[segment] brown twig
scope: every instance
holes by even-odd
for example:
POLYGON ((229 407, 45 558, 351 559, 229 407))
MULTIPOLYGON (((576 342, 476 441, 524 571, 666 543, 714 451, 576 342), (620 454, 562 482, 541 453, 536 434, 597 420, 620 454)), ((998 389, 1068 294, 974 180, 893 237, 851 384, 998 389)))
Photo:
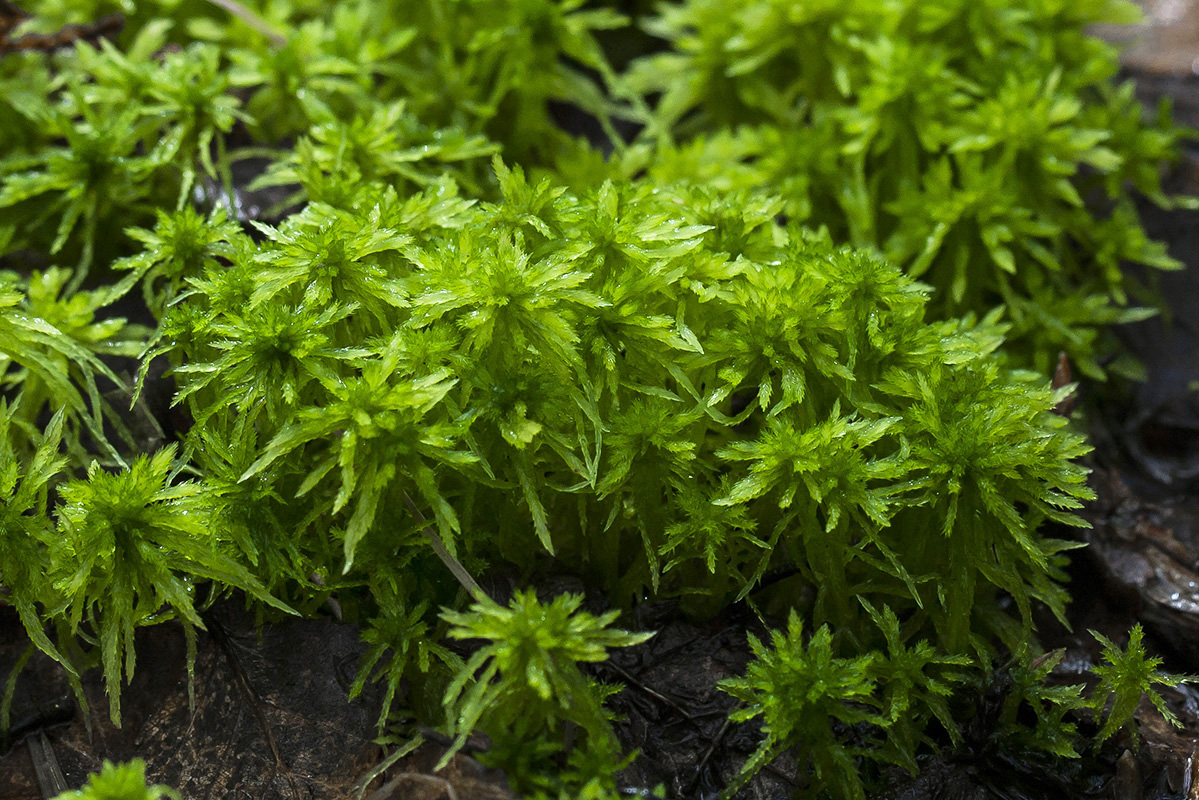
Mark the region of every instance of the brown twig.
POLYGON ((690 722, 694 722, 696 718, 677 702, 662 694, 642 682, 625 670, 610 661, 602 662, 602 668, 610 669, 618 673, 625 682, 653 698, 675 710, 690 722))
POLYGON ((703 770, 709 760, 717 747, 723 739, 731 723, 731 719, 727 716, 719 730, 718 730, 711 743, 695 767, 694 773, 686 788, 686 794, 692 794, 696 785, 699 781, 703 770))
POLYGON ((34 767, 36 778, 43 796, 47 800, 58 796, 69 789, 51 744, 43 730, 28 739, 28 748, 34 767))
POLYGON ((7 0, 0 0, 0 56, 10 52, 26 50, 35 50, 47 52, 74 45, 78 41, 90 41, 102 38, 112 38, 123 29, 124 17, 120 14, 108 15, 92 23, 75 24, 67 25, 51 34, 30 33, 15 39, 10 38, 10 33, 32 15, 7 0))
POLYGON ((437 776, 418 773, 407 772, 398 775, 370 795, 366 800, 391 800, 396 789, 404 783, 411 782, 411 783, 422 782, 434 784, 443 787, 448 800, 458 800, 458 796, 454 787, 449 780, 437 776))
POLYGON ((489 597, 466 569, 447 549, 431 523, 423 515, 407 491, 403 491, 403 498, 410 513, 422 527, 435 553, 469 594, 477 600, 483 600, 489 597))

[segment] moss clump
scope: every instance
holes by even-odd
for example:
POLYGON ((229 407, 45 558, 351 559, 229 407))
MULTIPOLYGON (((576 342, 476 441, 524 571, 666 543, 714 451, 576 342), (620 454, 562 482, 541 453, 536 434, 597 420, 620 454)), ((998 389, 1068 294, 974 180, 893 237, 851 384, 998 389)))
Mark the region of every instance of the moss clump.
MULTIPOLYGON (((809 757, 815 787, 860 797, 864 758, 915 768, 918 752, 958 734, 945 699, 1004 652, 1026 654, 1029 702, 1072 710, 1064 694, 1045 695, 1028 653, 1038 604, 1064 618, 1067 541, 1046 535, 1045 522, 1079 526, 1088 444, 1053 410, 1070 391, 1021 368, 1065 347, 1091 375, 1096 331, 1058 313, 1079 298, 1113 319, 1135 317, 1113 264, 1125 257, 1172 267, 1129 217, 1129 184, 1161 200, 1154 166, 1171 154, 1178 132, 1141 125, 1107 82, 1112 52, 1082 35, 1086 13, 983 13, 976 4, 803 5, 738 4, 720 19, 707 1, 665 7, 651 27, 675 47, 616 73, 598 41, 624 18, 574 2, 423 3, 281 3, 233 19, 204 2, 140 4, 118 42, 82 43, 56 54, 22 53, 0 62, 0 131, 0 258, 41 268, 2 274, 0 336, 0 575, 32 641, 72 673, 102 664, 116 720, 121 678, 134 670, 133 630, 173 614, 195 640, 195 585, 242 590, 263 610, 314 612, 332 592, 371 646, 353 689, 384 681, 383 730, 406 681, 444 698, 444 712, 417 714, 461 740, 477 724, 496 740, 492 758, 529 794, 613 794, 622 756, 595 687, 575 665, 640 640, 566 597, 544 603, 522 592, 507 609, 482 596, 470 574, 508 568, 528 582, 563 570, 591 576, 612 606, 626 610, 647 597, 688 597, 692 613, 706 616, 739 601, 787 612, 790 623, 727 690, 750 704, 736 718, 763 717, 766 740, 739 780, 800 739, 828 745, 809 757), (181 430, 160 448, 128 423, 158 365, 169 368, 181 430), (568 101, 597 121, 609 154, 556 125, 549 101, 568 101), (465 663, 442 643, 446 635, 489 641, 465 663), (802 721, 777 704, 779 686, 804 694, 802 721), (153 331, 113 318, 115 303, 142 313, 153 331), (868 748, 841 742, 844 725, 869 728, 868 748), (615 135, 623 117, 646 124, 636 142, 615 135), (827 48, 792 46, 822 31, 827 48), (1014 325, 1023 351, 1001 350, 1014 325), (1106 210, 1081 201, 1095 189, 1106 210)), ((1055 711, 1027 740, 1060 756, 1076 753, 1068 721, 1055 711)), ((52 28, 68 20, 49 3, 38 22, 52 28)))

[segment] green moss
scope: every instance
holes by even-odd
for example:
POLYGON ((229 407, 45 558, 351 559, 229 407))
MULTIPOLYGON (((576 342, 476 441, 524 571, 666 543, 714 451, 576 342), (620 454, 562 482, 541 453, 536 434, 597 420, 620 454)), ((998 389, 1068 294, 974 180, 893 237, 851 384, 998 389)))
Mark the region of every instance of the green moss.
MULTIPOLYGON (((1159 243, 1146 238, 1133 205, 1134 191, 1167 208, 1175 202, 1162 191, 1160 168, 1187 133, 1171 125, 1168 108, 1147 121, 1130 85, 1115 86, 1116 48, 1086 34, 1088 24, 1136 22, 1141 12, 1130 2, 974 2, 970 0, 914 0, 792 3, 769 0, 692 0, 664 6, 645 26, 669 46, 632 64, 629 85, 661 99, 645 121, 651 175, 727 188, 765 187, 781 196, 785 213, 812 226, 826 226, 838 240, 876 248, 937 290, 930 309, 939 318, 1004 305, 1013 324, 1012 350, 1045 373, 1063 350, 1093 380, 1105 377, 1098 358, 1112 347, 1103 338, 1105 326, 1138 318, 1146 311, 1129 307, 1130 297, 1153 304, 1152 294, 1123 274, 1120 264, 1133 261, 1159 269, 1180 268, 1159 243)), ((1122 361, 1110 369, 1125 372, 1132 366, 1122 361)))
MULTIPOLYGON (((1182 134, 1141 124, 1127 92, 1110 88, 1112 51, 1083 35, 1084 8, 1020 12, 976 3, 799 4, 691 2, 664 7, 650 27, 673 47, 616 74, 595 38, 624 19, 576 2, 423 3, 270 3, 261 17, 225 18, 209 3, 140 3, 120 41, 3 61, 0 117, 21 120, 0 137, 0 257, 46 268, 0 285, 0 576, 33 642, 72 672, 102 666, 113 718, 134 663, 133 630, 174 617, 195 643, 194 584, 244 591, 265 617, 292 608, 312 614, 333 591, 369 646, 352 693, 385 683, 379 736, 403 713, 463 739, 476 725, 492 735, 495 761, 528 796, 613 796, 622 756, 598 687, 577 667, 646 637, 611 628, 618 614, 648 597, 683 598, 700 617, 741 602, 786 613, 788 630, 750 643, 757 661, 722 687, 748 704, 734 718, 761 718, 766 739, 728 793, 786 748, 802 743, 812 791, 863 797, 882 761, 915 770, 917 754, 958 739, 949 704, 1013 652, 1019 674, 1000 738, 1067 757, 1077 753, 1078 692, 1044 687, 1051 661, 1036 659, 1034 608, 1066 618, 1066 541, 1045 528, 1082 525, 1088 444, 1054 409, 1070 390, 1022 368, 1065 349, 1092 376, 1099 332, 1063 311, 1073 303, 1110 322, 1137 316, 1115 266, 1123 257, 1172 268, 1135 222, 1128 186, 1161 200, 1156 169, 1182 134), (158 450, 132 434, 96 382, 136 371, 135 402, 144 400, 157 365, 168 369, 184 430, 158 450), (572 595, 543 602, 521 591, 507 608, 481 595, 468 575, 509 569, 524 583, 567 571, 591 577, 613 611, 592 617, 572 595), (610 155, 556 125, 549 101, 566 101, 593 116, 610 155), (111 304, 136 307, 139 293, 154 332, 111 318, 111 304), (278 191, 269 223, 248 219, 257 189, 278 191), (443 644, 445 636, 486 641, 465 662, 443 644), (615 133, 624 116, 647 126, 632 144, 615 133), (444 698, 440 710, 402 692, 405 683, 444 698), (1020 722, 1022 704, 1039 713, 1034 728, 1020 722), (1110 215, 1080 200, 1098 192, 1110 215), (137 369, 108 360, 139 353, 137 369), (261 158, 252 187, 240 176, 261 158)), ((1113 654, 1097 674, 1118 697, 1099 739, 1128 722, 1128 703, 1156 677, 1113 654)))
POLYGON ((100 772, 90 776, 87 784, 82 789, 61 793, 54 800, 159 800, 163 798, 180 798, 179 793, 168 787, 160 785, 147 785, 145 777, 145 762, 135 758, 132 762, 115 765, 105 760, 100 772))

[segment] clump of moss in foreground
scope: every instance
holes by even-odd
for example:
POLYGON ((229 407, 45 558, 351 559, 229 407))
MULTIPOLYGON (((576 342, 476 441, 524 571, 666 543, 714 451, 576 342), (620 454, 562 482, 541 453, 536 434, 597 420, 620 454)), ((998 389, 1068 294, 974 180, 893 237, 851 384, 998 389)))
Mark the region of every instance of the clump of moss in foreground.
MULTIPOLYGON (((198 478, 152 494, 88 493, 75 483, 52 516, 62 533, 44 550, 43 620, 67 620, 69 630, 104 630, 112 610, 92 599, 93 584, 72 579, 93 526, 80 526, 89 497, 123 525, 105 568, 132 580, 124 626, 148 621, 171 584, 124 562, 144 547, 208 547, 255 575, 257 585, 210 557, 194 576, 226 585, 270 586, 278 600, 304 610, 335 588, 349 613, 401 638, 387 643, 399 653, 439 637, 432 609, 460 602, 431 536, 470 571, 511 564, 528 579, 563 568, 597 575, 613 604, 686 594, 698 614, 747 598, 795 609, 829 636, 830 653, 864 653, 887 644, 866 608, 903 619, 902 648, 928 639, 933 661, 969 656, 978 671, 1002 645, 1013 649, 1030 636, 1034 603, 1064 614, 1063 551, 1074 545, 1041 534, 1045 520, 1079 524, 1071 512, 1086 497, 1083 441, 1052 409, 1062 396, 1043 377, 1006 368, 995 354, 1003 328, 991 321, 924 322, 927 290, 884 262, 775 222, 769 196, 715 194, 646 183, 608 184, 577 197, 496 162, 500 202, 464 202, 447 184, 401 199, 391 186, 367 185, 343 207, 312 203, 254 242, 235 231, 213 245, 229 255, 183 277, 185 293, 154 304, 167 310, 149 357, 168 357, 193 423, 180 450, 198 478), (769 570, 791 570, 796 578, 759 594, 758 583, 769 570), (1011 597, 1013 614, 1000 610, 999 594, 1011 597), (188 540, 167 546, 166 530, 188 540)), ((427 655, 387 674, 389 684, 433 669, 427 655)), ((124 636, 101 654, 107 664, 133 657, 124 636)), ((180 227, 167 218, 144 240, 157 245, 180 227)), ((927 722, 935 709, 916 695, 907 716, 927 722)), ((187 561, 174 561, 163 572, 188 572, 187 561)), ((908 762, 921 739, 906 737, 908 762)))

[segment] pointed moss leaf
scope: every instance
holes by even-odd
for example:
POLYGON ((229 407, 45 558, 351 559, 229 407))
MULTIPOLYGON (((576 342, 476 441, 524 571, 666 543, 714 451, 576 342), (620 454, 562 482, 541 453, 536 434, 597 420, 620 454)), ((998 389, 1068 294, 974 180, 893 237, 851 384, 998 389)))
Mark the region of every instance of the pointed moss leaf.
POLYGON ((445 703, 454 709, 451 728, 456 740, 442 760, 443 765, 459 750, 476 725, 481 723, 485 732, 514 721, 525 736, 550 732, 557 737, 561 721, 574 722, 594 741, 616 741, 599 695, 578 668, 577 662, 598 662, 606 659, 608 648, 633 646, 651 637, 651 633, 630 633, 609 627, 618 614, 612 611, 597 617, 579 609, 584 597, 564 593, 547 604, 540 603, 533 592, 518 591, 507 609, 489 600, 472 605, 470 612, 442 612, 442 617, 451 624, 450 637, 460 639, 482 639, 487 642, 460 671, 446 692, 445 703))
POLYGON ((1097 744, 1103 742, 1122 728, 1128 730, 1134 743, 1140 741, 1133 715, 1146 695, 1165 720, 1176 727, 1181 724, 1154 685, 1173 687, 1185 682, 1196 682, 1196 676, 1167 674, 1157 669, 1163 659, 1148 656, 1143 645, 1143 628, 1138 622, 1130 629, 1127 647, 1122 649, 1107 638, 1094 630, 1089 631, 1103 647, 1103 663, 1092 670, 1101 680, 1092 693, 1090 703, 1097 715, 1105 719, 1096 739, 1097 744))
POLYGON ((181 620, 189 637, 203 625, 192 599, 189 582, 198 578, 215 581, 219 586, 242 589, 268 605, 289 612, 289 607, 270 596, 244 566, 226 554, 212 523, 212 505, 202 484, 191 482, 170 484, 175 451, 171 447, 140 458, 118 473, 109 473, 93 462, 86 479, 67 482, 59 490, 62 502, 58 510, 59 535, 54 541, 55 587, 63 598, 58 610, 66 612, 74 630, 86 620, 98 633, 112 721, 120 722, 120 681, 132 676, 134 666, 133 631, 136 626, 152 622, 165 606, 181 620))

